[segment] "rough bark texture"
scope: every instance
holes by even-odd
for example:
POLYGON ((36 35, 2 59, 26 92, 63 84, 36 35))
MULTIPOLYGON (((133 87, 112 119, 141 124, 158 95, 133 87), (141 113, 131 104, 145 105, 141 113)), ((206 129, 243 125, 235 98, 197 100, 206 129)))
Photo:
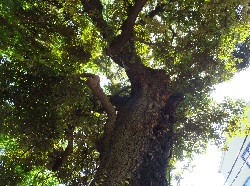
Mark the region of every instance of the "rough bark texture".
MULTIPOLYGON (((124 68, 131 83, 131 95, 123 100, 123 105, 119 105, 119 109, 113 129, 109 135, 104 132, 104 139, 100 154, 100 165, 93 181, 90 185, 118 186, 122 185, 139 186, 167 186, 166 173, 166 169, 171 156, 172 142, 172 129, 174 121, 173 116, 174 111, 177 104, 180 100, 180 96, 172 95, 168 87, 169 82, 169 78, 164 70, 156 70, 144 66, 140 58, 136 52, 133 33, 133 29, 137 18, 148 0, 138 0, 128 9, 127 16, 121 26, 121 35, 116 35, 102 16, 102 6, 100 0, 89 1, 87 0, 81 0, 83 6, 88 15, 99 30, 102 35, 103 39, 107 40, 108 46, 106 50, 108 56, 112 58, 113 62, 124 68), (98 12, 98 14, 93 14, 93 12, 98 12)), ((165 4, 159 4, 156 9, 149 13, 148 18, 151 18, 164 10, 165 4)), ((143 24, 142 20, 137 24, 143 24)))
MULTIPOLYGON (((172 143, 172 129, 173 121, 172 112, 170 107, 171 94, 168 89, 168 78, 164 71, 151 69, 143 66, 138 65, 138 70, 137 76, 133 76, 134 82, 131 87, 135 90, 130 99, 122 108, 118 114, 114 130, 113 130, 110 141, 109 146, 103 148, 104 150, 101 155, 101 159, 100 166, 97 172, 95 179, 92 184, 107 185, 107 186, 124 184, 126 185, 137 186, 156 185, 163 186, 167 185, 166 176, 166 170, 171 153, 172 143)), ((132 69, 135 70, 136 66, 132 69)))

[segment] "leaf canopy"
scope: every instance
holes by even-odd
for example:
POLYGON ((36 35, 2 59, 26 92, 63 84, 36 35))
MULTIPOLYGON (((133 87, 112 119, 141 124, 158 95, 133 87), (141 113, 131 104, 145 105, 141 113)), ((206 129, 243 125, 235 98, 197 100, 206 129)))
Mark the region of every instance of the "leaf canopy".
MULTIPOLYGON (((0 116, 0 162, 1 182, 6 185, 14 185, 18 183, 22 185, 35 184, 55 185, 61 183, 72 185, 80 182, 87 185, 92 179, 98 165, 98 153, 96 149, 96 141, 102 136, 106 115, 103 111, 99 102, 92 94, 84 82, 75 81, 71 76, 75 74, 90 72, 101 76, 106 93, 112 95, 130 85, 125 72, 126 66, 114 63, 107 50, 109 45, 123 33, 132 6, 134 8, 137 1, 92 0, 97 5, 102 4, 102 12, 87 12, 86 0, 1 0, 0 25, 0 98, 1 105, 0 116), (73 149, 67 160, 60 167, 60 171, 53 172, 49 171, 55 164, 58 157, 62 157, 69 143, 72 136, 74 136, 73 149), (97 18, 95 23, 91 17, 97 18)), ((249 63, 249 45, 250 25, 248 1, 240 0, 230 0, 226 1, 214 0, 185 1, 175 0, 152 1, 148 0, 132 26, 134 42, 137 54, 146 66, 158 69, 164 69, 169 76, 169 85, 173 93, 182 93, 185 98, 177 111, 175 128, 173 162, 203 151, 210 140, 218 144, 223 143, 223 132, 233 133, 239 130, 239 114, 243 112, 243 103, 239 101, 235 102, 229 99, 221 104, 215 103, 209 95, 215 84, 229 80, 235 72, 247 67, 249 63)), ((121 94, 129 95, 129 88, 121 94)))

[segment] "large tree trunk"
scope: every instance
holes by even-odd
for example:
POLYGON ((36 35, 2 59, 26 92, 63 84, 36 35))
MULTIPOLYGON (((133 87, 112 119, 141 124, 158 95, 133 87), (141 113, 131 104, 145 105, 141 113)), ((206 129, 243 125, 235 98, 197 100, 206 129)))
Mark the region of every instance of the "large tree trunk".
POLYGON ((173 113, 175 101, 168 88, 168 77, 163 70, 154 70, 141 65, 135 65, 133 69, 127 70, 127 73, 130 78, 132 89, 131 97, 127 103, 123 105, 118 114, 114 128, 110 137, 108 145, 105 145, 101 153, 100 166, 92 183, 92 185, 101 185, 110 186, 119 185, 142 186, 168 186, 166 178, 166 169, 171 156, 172 142, 173 113))
MULTIPOLYGON (((127 13, 127 17, 121 25, 121 34, 117 36, 102 16, 103 7, 100 0, 95 0, 91 1, 85 0, 81 0, 83 7, 99 30, 104 39, 107 40, 108 46, 106 50, 107 55, 117 64, 125 69, 131 84, 131 98, 119 108, 117 116, 114 123, 110 122, 106 122, 106 129, 104 126, 103 146, 100 152, 100 165, 91 186, 98 185, 112 186, 116 185, 147 186, 157 185, 162 186, 168 185, 166 179, 166 171, 167 165, 171 156, 173 125, 173 114, 176 103, 174 97, 170 92, 168 87, 169 83, 169 79, 164 70, 154 70, 144 66, 142 61, 137 53, 133 32, 134 26, 139 14, 148 0, 135 1, 134 5, 129 8, 127 13)), ((152 11, 149 19, 156 14, 152 11)))

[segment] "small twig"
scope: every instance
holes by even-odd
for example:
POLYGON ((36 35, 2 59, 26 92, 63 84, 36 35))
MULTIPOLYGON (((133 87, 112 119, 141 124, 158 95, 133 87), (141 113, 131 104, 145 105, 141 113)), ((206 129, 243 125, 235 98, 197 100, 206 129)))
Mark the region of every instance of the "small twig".
POLYGON ((167 46, 163 43, 158 43, 160 42, 155 43, 148 41, 146 41, 141 38, 134 38, 135 41, 139 41, 141 43, 145 44, 149 46, 154 46, 163 47, 167 46))
POLYGON ((169 29, 172 33, 172 37, 174 37, 172 38, 177 37, 177 33, 175 32, 171 26, 169 26, 169 29))

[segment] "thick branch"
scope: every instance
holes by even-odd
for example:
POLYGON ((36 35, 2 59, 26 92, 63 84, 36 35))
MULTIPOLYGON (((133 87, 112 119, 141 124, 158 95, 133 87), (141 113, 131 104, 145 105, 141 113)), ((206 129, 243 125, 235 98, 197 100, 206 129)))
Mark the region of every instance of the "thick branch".
POLYGON ((58 168, 60 168, 67 159, 69 155, 73 152, 73 135, 74 127, 70 127, 68 130, 67 132, 66 130, 66 135, 68 140, 68 144, 66 148, 60 157, 57 158, 54 163, 52 167, 52 171, 54 172, 58 170, 58 168))
POLYGON ((110 48, 111 48, 110 55, 119 54, 121 49, 125 44, 131 37, 133 32, 133 28, 135 24, 136 19, 147 1, 148 0, 137 0, 135 3, 135 4, 129 11, 127 19, 124 22, 121 29, 122 29, 122 31, 121 35, 119 35, 111 45, 110 48))
POLYGON ((103 7, 102 4, 100 0, 90 0, 92 1, 86 0, 81 0, 82 6, 83 4, 84 9, 88 14, 90 18, 91 18, 93 22, 97 27, 102 35, 105 39, 108 37, 112 37, 114 34, 112 29, 108 26, 107 22, 103 19, 102 12, 103 7))
MULTIPOLYGON (((127 92, 128 93, 127 91, 132 87, 128 86, 125 86, 127 87, 124 87, 116 93, 113 95, 109 97, 112 104, 115 105, 117 111, 118 109, 118 111, 127 103, 128 103, 131 98, 130 96, 126 95, 121 96, 121 95, 123 92, 127 92)), ((130 95, 130 90, 129 93, 130 95)))
POLYGON ((128 92, 131 87, 130 86, 126 86, 124 87, 113 95, 114 96, 120 96, 120 94, 122 94, 124 92, 128 92))
POLYGON ((99 76, 89 73, 82 73, 84 74, 74 75, 74 78, 78 79, 82 77, 87 77, 87 81, 86 82, 87 86, 91 89, 95 97, 96 96, 98 98, 102 105, 104 109, 107 114, 107 121, 104 127, 104 133, 108 135, 110 135, 113 130, 116 119, 116 112, 108 97, 106 95, 103 90, 100 86, 100 80, 99 76))
MULTIPOLYGON (((152 18, 158 14, 164 12, 165 8, 165 5, 166 7, 167 3, 161 3, 163 4, 158 4, 155 9, 149 12, 147 17, 150 18, 152 18)), ((169 3, 172 3, 176 1, 177 0, 170 0, 169 3)))
POLYGON ((138 0, 136 1, 134 6, 130 7, 127 18, 124 22, 121 27, 122 33, 118 36, 116 38, 114 31, 112 30, 104 19, 102 15, 102 11, 103 7, 100 0, 81 0, 81 2, 84 8, 84 10, 88 15, 99 30, 102 36, 109 42, 109 46, 107 49, 107 53, 114 61, 116 63, 122 67, 124 68, 132 61, 137 61, 141 62, 139 58, 135 53, 134 45, 134 41, 132 40, 131 39, 133 31, 133 27, 137 18, 143 7, 147 1, 148 0, 138 0), (122 47, 126 45, 124 44, 127 44, 126 48, 121 51, 122 47))
MULTIPOLYGON (((147 0, 138 0, 134 3, 136 4, 131 8, 129 12, 128 17, 125 21, 122 26, 122 33, 116 39, 114 43, 112 43, 111 47, 113 51, 111 52, 118 54, 121 49, 130 38, 132 37, 133 29, 136 20, 138 16, 145 4, 146 4, 147 0)), ((152 18, 156 15, 164 11, 167 4, 166 3, 162 3, 162 4, 157 5, 155 9, 150 12, 149 13, 147 16, 148 18, 152 18)), ((170 3, 176 1, 174 0, 170 0, 170 3)))
MULTIPOLYGON (((165 6, 168 4, 165 3, 161 3, 163 4, 159 4, 154 8, 156 9, 154 9, 148 13, 145 17, 148 18, 152 19, 152 18, 165 10, 165 6)), ((143 25, 147 24, 146 23, 144 20, 140 20, 138 23, 138 24, 143 25)))
POLYGON ((160 5, 156 6, 156 8, 150 12, 149 13, 147 17, 152 18, 158 14, 164 11, 166 9, 164 9, 166 5, 166 3, 162 3, 164 4, 158 4, 160 5))

